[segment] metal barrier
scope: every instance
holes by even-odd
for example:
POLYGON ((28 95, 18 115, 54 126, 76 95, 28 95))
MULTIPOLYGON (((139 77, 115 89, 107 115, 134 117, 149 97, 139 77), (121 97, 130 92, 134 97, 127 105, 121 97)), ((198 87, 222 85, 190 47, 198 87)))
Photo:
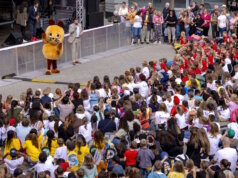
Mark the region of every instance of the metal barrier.
MULTIPOLYGON (((43 44, 42 40, 34 42, 19 45, 0 49, 0 76, 7 75, 11 73, 15 73, 18 75, 46 68, 46 61, 42 53, 42 48, 43 44)), ((114 24, 110 25, 101 27, 93 29, 85 30, 81 40, 81 44, 78 49, 80 58, 83 58, 87 56, 94 55, 98 53, 130 45, 130 37, 129 28, 124 25, 126 24, 114 24)), ((68 41, 69 34, 66 34, 63 45, 64 45, 64 52, 62 56, 58 61, 59 64, 68 62, 72 61, 71 46, 68 41)))

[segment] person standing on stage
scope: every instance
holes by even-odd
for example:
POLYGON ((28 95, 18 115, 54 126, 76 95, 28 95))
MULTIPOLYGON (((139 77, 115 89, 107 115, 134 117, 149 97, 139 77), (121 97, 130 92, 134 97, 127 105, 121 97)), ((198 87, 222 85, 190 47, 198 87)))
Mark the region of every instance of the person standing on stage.
POLYGON ((72 57, 73 65, 80 64, 79 60, 77 59, 79 58, 78 54, 80 42, 80 39, 83 33, 83 29, 81 24, 80 24, 78 19, 77 18, 73 21, 75 22, 71 24, 70 23, 69 30, 70 35, 68 41, 71 45, 72 43, 72 57))
POLYGON ((31 41, 35 41, 37 40, 36 37, 36 26, 40 16, 39 15, 38 11, 39 3, 38 1, 34 1, 34 5, 30 7, 29 11, 28 24, 31 37, 30 35, 30 37, 31 41))

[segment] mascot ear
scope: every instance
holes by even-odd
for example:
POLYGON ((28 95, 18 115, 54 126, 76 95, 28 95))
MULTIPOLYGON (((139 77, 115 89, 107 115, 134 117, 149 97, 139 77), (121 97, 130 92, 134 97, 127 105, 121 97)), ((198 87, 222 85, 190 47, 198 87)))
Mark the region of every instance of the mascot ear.
POLYGON ((55 21, 53 19, 49 19, 49 25, 55 25, 55 21))
POLYGON ((58 23, 58 27, 59 26, 63 28, 64 27, 64 23, 61 21, 59 21, 58 23))

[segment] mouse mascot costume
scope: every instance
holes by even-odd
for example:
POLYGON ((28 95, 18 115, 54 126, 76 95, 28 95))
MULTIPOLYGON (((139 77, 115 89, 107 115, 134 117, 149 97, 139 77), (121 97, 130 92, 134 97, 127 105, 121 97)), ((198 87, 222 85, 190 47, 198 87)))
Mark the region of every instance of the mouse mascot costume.
POLYGON ((42 39, 44 44, 42 50, 43 54, 47 61, 47 69, 45 74, 47 75, 51 75, 51 73, 60 73, 60 72, 57 67, 57 60, 62 56, 63 52, 63 45, 64 35, 63 22, 59 22, 57 26, 54 21, 55 20, 50 19, 49 21, 49 25, 46 30, 45 33, 42 34, 42 39), (51 71, 51 67, 52 65, 52 69, 51 71))

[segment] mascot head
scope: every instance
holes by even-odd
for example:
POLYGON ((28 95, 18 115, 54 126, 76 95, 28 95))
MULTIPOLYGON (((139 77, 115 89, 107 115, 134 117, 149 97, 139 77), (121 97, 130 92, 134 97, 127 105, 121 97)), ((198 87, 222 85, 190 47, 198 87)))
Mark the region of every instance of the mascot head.
POLYGON ((49 21, 49 25, 46 30, 45 32, 46 36, 46 38, 47 42, 53 45, 57 45, 61 43, 63 43, 64 35, 64 29, 62 28, 64 24, 61 21, 57 24, 59 25, 56 25, 54 20, 50 19, 49 21))

